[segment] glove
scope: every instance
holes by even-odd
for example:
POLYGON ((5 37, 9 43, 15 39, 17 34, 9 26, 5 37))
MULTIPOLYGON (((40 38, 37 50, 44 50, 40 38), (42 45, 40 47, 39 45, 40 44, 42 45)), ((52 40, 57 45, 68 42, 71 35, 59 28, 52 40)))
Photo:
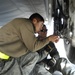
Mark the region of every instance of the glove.
POLYGON ((49 59, 49 62, 47 64, 48 66, 53 67, 55 66, 56 62, 57 61, 53 58, 49 59))

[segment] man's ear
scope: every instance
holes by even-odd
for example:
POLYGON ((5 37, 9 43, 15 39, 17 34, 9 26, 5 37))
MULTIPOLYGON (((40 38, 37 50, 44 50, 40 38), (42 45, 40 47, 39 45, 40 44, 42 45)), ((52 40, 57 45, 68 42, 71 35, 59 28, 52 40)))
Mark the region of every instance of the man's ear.
POLYGON ((34 17, 33 22, 35 25, 37 22, 37 21, 34 17))

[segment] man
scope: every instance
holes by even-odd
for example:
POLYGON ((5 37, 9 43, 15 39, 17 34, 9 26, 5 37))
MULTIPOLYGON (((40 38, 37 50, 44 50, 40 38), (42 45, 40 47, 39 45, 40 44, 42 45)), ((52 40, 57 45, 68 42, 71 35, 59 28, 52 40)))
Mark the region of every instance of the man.
MULTIPOLYGON (((57 60, 60 58, 59 54, 53 42, 50 41, 43 49, 44 50, 47 52, 48 52, 48 55, 49 53, 51 57, 57 60)), ((47 37, 47 27, 44 25, 43 24, 42 30, 38 33, 39 35, 38 34, 38 39, 43 40, 47 37)), ((41 50, 37 52, 43 51, 41 50)))
MULTIPOLYGON (((42 56, 40 58, 41 61, 40 61, 35 65, 34 69, 30 75, 62 75, 62 73, 60 71, 54 71, 54 69, 53 69, 56 63, 56 62, 60 57, 58 52, 53 42, 51 42, 41 49, 39 51, 37 51, 39 53, 39 56, 42 56), (51 57, 50 59, 47 59, 47 55, 50 54, 51 57), (49 71, 48 68, 50 68, 50 72, 49 71), (51 74, 51 73, 53 73, 53 74, 51 74), (50 72, 52 72, 50 73, 50 72), (42 58, 42 59, 41 59, 42 58), (54 72, 54 73, 53 72, 54 72)), ((43 25, 42 30, 38 32, 38 39, 41 40, 41 41, 44 40, 47 37, 47 29, 45 25, 43 25)))
MULTIPOLYGON (((53 42, 51 40, 44 48, 49 54, 50 52, 51 57, 55 57, 53 58, 58 59, 60 57, 58 52, 53 42)), ((39 32, 38 33, 38 39, 43 40, 47 37, 47 28, 44 24, 42 28, 43 29, 39 32)))
POLYGON ((42 28, 44 21, 43 17, 39 14, 37 13, 32 14, 29 18, 30 19, 22 18, 18 18, 14 19, 10 22, 3 26, 0 30, 0 75, 17 75, 15 74, 20 75, 29 75, 29 74, 33 69, 34 66, 39 59, 38 53, 36 51, 40 50, 40 49, 46 45, 51 41, 54 42, 58 42, 59 39, 58 36, 56 36, 52 35, 46 38, 42 41, 38 40, 35 36, 34 33, 38 33, 42 28))
MULTIPOLYGON (((54 73, 52 75, 75 75, 75 65, 73 64, 67 59, 63 57, 60 57, 58 52, 53 42, 50 42, 50 43, 45 46, 45 47, 38 51, 39 55, 43 56, 43 57, 42 61, 36 64, 33 72, 34 74, 32 75, 51 75, 51 73, 54 73), (48 57, 47 54, 43 53, 46 52, 44 51, 48 52, 49 55, 50 53, 51 58, 49 59, 46 58, 48 57), (44 57, 43 55, 44 54, 44 57)), ((42 40, 46 38, 47 33, 47 29, 45 25, 43 25, 43 27, 41 31, 39 32, 38 39, 42 40)))

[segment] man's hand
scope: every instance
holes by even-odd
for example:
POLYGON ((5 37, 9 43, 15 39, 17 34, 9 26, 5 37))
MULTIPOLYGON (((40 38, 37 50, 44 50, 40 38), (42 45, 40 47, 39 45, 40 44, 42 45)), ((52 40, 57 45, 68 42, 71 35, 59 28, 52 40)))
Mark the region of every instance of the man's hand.
POLYGON ((56 44, 59 40, 59 36, 52 35, 48 37, 49 41, 56 42, 56 44))

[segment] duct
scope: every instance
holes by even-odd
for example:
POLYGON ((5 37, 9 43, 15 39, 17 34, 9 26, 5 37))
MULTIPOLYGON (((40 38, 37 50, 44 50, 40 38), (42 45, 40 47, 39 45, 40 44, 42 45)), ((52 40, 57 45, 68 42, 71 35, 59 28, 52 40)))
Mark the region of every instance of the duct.
POLYGON ((44 0, 46 13, 47 16, 46 21, 48 21, 49 26, 52 18, 52 0, 44 0))

